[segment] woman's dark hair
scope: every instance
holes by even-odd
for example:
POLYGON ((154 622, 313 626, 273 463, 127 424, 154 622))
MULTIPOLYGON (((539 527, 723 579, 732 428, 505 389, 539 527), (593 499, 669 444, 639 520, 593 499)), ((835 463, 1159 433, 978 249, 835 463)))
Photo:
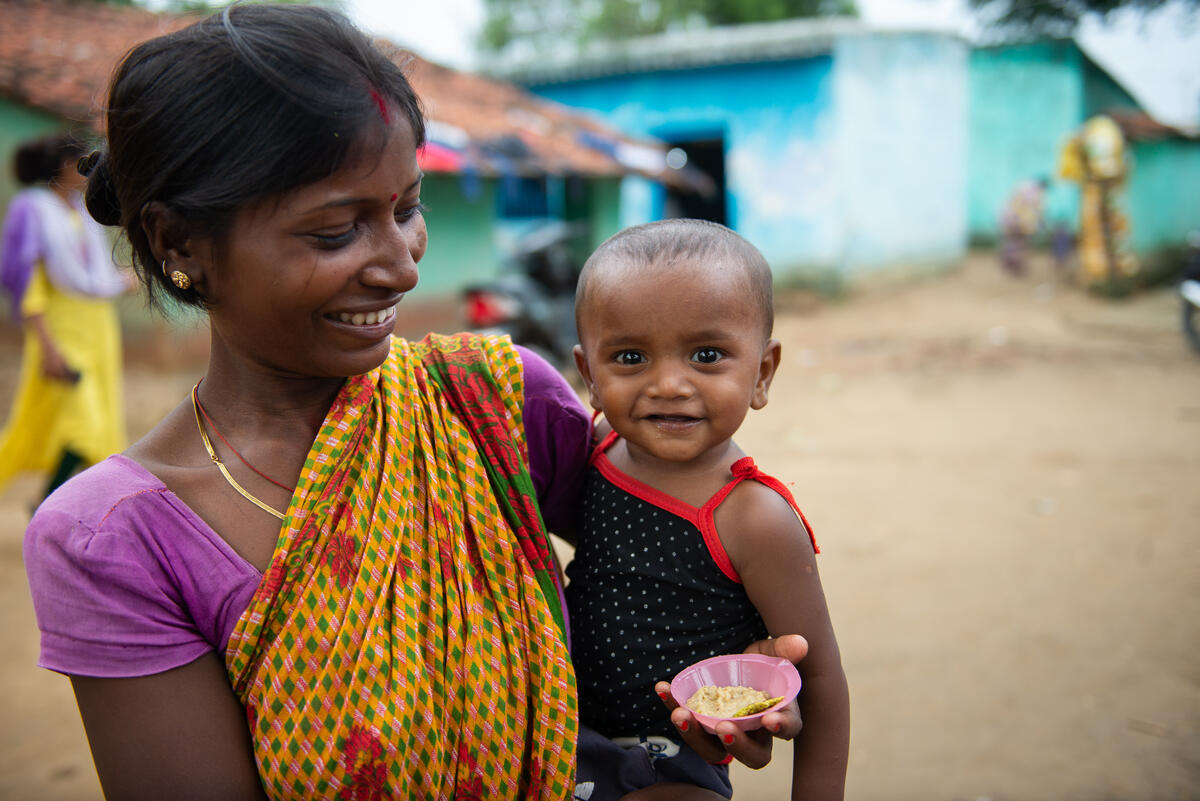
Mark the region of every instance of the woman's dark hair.
POLYGON ((195 291, 180 291, 162 273, 141 223, 142 210, 153 201, 162 203, 190 227, 220 241, 237 211, 251 201, 279 194, 333 174, 356 149, 376 143, 382 149, 390 114, 397 110, 410 122, 418 147, 424 142, 424 124, 418 100, 402 71, 342 15, 322 8, 301 6, 237 5, 176 32, 142 43, 128 53, 112 78, 106 113, 108 152, 86 158, 79 167, 89 176, 86 200, 89 211, 100 223, 121 226, 131 242, 135 264, 154 302, 161 291, 186 304, 203 305, 195 291))
POLYGON ((18 182, 25 185, 49 183, 59 172, 65 162, 79 159, 87 150, 86 142, 80 137, 72 133, 59 133, 26 142, 20 145, 14 154, 13 171, 18 182))

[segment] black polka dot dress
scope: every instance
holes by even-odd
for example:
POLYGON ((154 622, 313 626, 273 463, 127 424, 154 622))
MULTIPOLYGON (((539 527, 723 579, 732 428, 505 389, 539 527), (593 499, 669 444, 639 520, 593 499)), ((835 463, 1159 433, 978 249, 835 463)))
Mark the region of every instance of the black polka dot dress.
POLYGON ((767 637, 766 626, 748 598, 716 534, 711 515, 733 486, 745 477, 779 484, 758 472, 748 457, 735 464, 735 479, 698 510, 618 471, 602 452, 614 441, 611 437, 596 451, 586 478, 584 511, 575 557, 568 568, 567 602, 571 620, 572 656, 578 679, 581 720, 605 736, 676 735, 664 705, 654 692, 654 682, 671 679, 684 667, 713 655, 740 652, 753 641, 767 637))

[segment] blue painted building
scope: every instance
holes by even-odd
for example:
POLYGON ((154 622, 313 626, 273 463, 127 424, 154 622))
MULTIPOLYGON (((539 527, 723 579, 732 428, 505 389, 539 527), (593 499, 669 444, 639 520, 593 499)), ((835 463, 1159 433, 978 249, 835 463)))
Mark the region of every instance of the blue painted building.
POLYGON ((1079 217, 1080 190, 1076 184, 1054 180, 1063 144, 1093 115, 1108 114, 1119 123, 1128 141, 1133 163, 1122 202, 1131 224, 1133 251, 1143 254, 1182 243, 1189 231, 1200 227, 1200 139, 1152 120, 1136 99, 1071 39, 976 48, 970 55, 969 222, 972 240, 990 243, 996 236, 996 221, 1009 194, 1018 182, 1042 176, 1052 179, 1046 202, 1046 219, 1076 228, 1079 217))
POLYGON ((627 133, 661 139, 687 154, 689 167, 703 170, 712 180, 713 192, 706 197, 671 191, 635 178, 622 182, 622 224, 630 224, 670 216, 700 216, 726 223, 758 245, 779 275, 833 270, 843 275, 880 267, 927 267, 953 263, 964 254, 967 240, 968 43, 945 33, 874 30, 852 19, 791 21, 657 36, 606 46, 569 61, 504 70, 505 76, 554 101, 593 110, 627 133))

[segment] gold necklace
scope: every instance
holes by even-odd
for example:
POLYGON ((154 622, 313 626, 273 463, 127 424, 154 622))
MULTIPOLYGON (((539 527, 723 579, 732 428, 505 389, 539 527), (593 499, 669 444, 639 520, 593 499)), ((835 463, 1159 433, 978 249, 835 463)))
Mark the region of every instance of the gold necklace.
POLYGON ((238 493, 258 507, 282 521, 286 516, 282 513, 251 494, 234 479, 216 453, 202 423, 197 395, 199 381, 191 392, 194 413, 198 429, 201 435, 206 451, 225 479, 238 493))

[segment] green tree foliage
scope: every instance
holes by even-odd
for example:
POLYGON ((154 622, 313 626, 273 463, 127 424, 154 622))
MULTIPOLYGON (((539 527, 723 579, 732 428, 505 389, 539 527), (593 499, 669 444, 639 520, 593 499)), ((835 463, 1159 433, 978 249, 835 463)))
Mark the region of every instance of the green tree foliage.
POLYGON ((1121 10, 1153 11, 1169 5, 1185 6, 1193 10, 1200 9, 1200 0, 970 0, 981 21, 994 29, 1015 35, 1068 36, 1074 32, 1083 18, 1092 15, 1102 18, 1121 10))
POLYGON ((627 0, 484 0, 486 16, 480 45, 496 54, 515 44, 538 52, 550 48, 582 44, 593 39, 616 40, 674 30, 828 15, 857 15, 854 0, 627 0))

